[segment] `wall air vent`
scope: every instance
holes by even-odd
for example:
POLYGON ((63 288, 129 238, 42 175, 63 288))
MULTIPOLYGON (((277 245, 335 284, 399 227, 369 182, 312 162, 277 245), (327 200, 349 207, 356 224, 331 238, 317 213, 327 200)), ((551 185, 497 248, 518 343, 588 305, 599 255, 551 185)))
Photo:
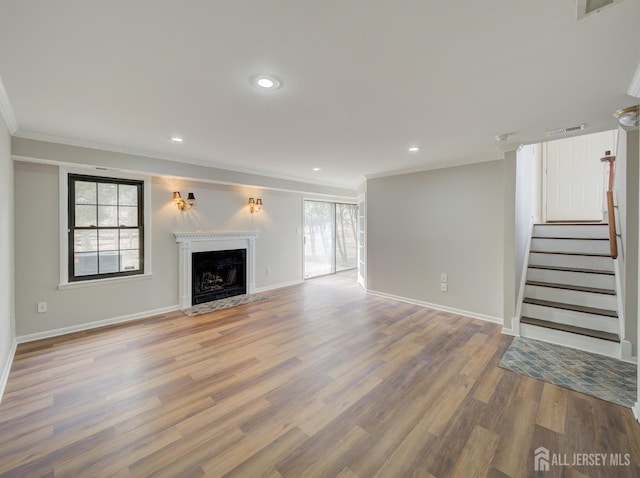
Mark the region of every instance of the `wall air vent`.
POLYGON ((583 130, 586 128, 586 124, 581 124, 581 125, 562 128, 555 129, 547 131, 546 130, 546 135, 550 137, 562 135, 570 133, 577 131, 583 130))
POLYGON ((580 20, 588 16, 599 12, 605 8, 621 2, 623 0, 577 0, 577 19, 580 20))

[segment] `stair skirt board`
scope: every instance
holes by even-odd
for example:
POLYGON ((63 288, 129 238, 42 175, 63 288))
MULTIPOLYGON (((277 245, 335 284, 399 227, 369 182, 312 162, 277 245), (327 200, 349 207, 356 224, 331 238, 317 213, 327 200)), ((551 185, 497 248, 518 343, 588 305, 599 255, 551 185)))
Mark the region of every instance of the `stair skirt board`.
POLYGON ((619 359, 621 356, 621 343, 599 339, 571 333, 523 323, 520 323, 520 336, 540 340, 547 342, 572 348, 582 350, 599 354, 619 359))
POLYGON ((615 295, 611 295, 591 292, 576 291, 536 285, 526 285, 524 294, 525 300, 529 298, 567 304, 615 311, 617 307, 617 299, 615 295))
POLYGON ((536 265, 554 267, 552 266, 579 269, 587 269, 598 270, 613 273, 614 269, 613 262, 610 256, 565 255, 559 254, 543 253, 532 251, 529 258, 529 266, 534 266, 536 265))
POLYGON ((619 322, 617 317, 612 317, 550 307, 527 303, 525 302, 522 307, 522 316, 524 316, 561 324, 566 324, 571 326, 582 327, 594 330, 617 334, 619 330, 619 322))
POLYGON ((560 270, 540 269, 534 267, 527 269, 527 280, 532 281, 561 284, 566 285, 575 285, 583 287, 588 287, 615 290, 615 275, 603 273, 577 272, 560 270))
POLYGON ((575 237, 595 239, 608 238, 608 224, 535 224, 533 228, 533 237, 565 237, 570 238, 575 237))
POLYGON ((531 248, 532 251, 577 253, 598 254, 608 254, 610 250, 609 239, 586 239, 564 238, 538 238, 534 236, 532 239, 531 248))

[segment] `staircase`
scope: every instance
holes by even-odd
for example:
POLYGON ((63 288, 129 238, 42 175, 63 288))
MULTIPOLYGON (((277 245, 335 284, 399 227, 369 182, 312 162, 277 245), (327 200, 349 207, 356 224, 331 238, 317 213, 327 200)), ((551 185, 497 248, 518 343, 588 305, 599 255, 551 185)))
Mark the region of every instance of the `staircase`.
POLYGON ((608 224, 599 223, 554 223, 550 224, 536 224, 533 228, 526 279, 519 323, 521 335, 619 358, 621 354, 621 338, 614 264, 610 251, 608 224))

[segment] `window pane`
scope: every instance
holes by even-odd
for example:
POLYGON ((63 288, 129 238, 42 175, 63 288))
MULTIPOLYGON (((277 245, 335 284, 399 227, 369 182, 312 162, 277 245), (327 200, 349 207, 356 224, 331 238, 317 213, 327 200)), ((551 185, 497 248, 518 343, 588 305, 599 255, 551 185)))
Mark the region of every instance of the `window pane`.
POLYGON ((96 182, 75 181, 75 204, 96 204, 96 182))
POLYGON ((334 255, 335 251, 334 242, 334 205, 328 202, 312 201, 304 201, 305 241, 305 261, 304 270, 306 278, 327 274, 334 272, 334 255))
POLYGON ((110 251, 106 252, 99 252, 99 271, 101 274, 108 273, 118 272, 119 268, 119 256, 117 251, 110 251))
POLYGON ((117 226, 117 206, 98 206, 98 225, 101 227, 112 227, 117 226))
POLYGON ((97 253, 76 253, 74 256, 74 275, 77 276, 93 275, 98 273, 97 260, 97 253))
POLYGON ((100 183, 98 185, 98 204, 103 205, 117 205, 118 193, 117 195, 118 184, 100 183))
POLYGON ((120 249, 124 250, 131 249, 139 249, 139 230, 120 230, 120 249))
POLYGON ((96 206, 80 205, 75 205, 75 227, 84 227, 97 226, 96 210, 96 206))
POLYGON ((92 252, 97 251, 97 230, 74 230, 74 252, 92 252))
POLYGON ((138 208, 129 206, 119 206, 119 225, 122 226, 133 227, 138 226, 138 208))
MULTIPOLYGON (((101 229, 99 232, 99 251, 118 251, 118 229, 101 229)), ((102 266, 101 268, 100 268, 102 273, 102 266)))
POLYGON ((121 252, 121 271, 123 272, 136 270, 140 270, 139 251, 137 250, 126 250, 121 252))
POLYGON ((129 206, 138 206, 138 187, 131 185, 119 185, 119 204, 129 206))
POLYGON ((356 233, 357 217, 357 206, 349 204, 336 204, 336 270, 340 271, 356 267, 357 259, 357 237, 356 233))

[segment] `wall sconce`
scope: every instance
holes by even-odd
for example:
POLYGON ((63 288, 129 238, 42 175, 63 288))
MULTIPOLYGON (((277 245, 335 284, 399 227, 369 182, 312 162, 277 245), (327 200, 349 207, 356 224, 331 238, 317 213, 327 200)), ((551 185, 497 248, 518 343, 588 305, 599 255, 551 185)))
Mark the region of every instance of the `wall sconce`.
POLYGON ((257 198, 254 202, 254 198, 249 198, 248 205, 249 203, 249 210, 252 215, 254 212, 258 212, 261 210, 262 206, 262 198, 257 198))
POLYGON ((181 212, 186 208, 188 210, 195 207, 196 198, 192 192, 188 193, 188 196, 186 201, 182 198, 180 192, 176 191, 173 194, 173 200, 176 205, 181 212))

